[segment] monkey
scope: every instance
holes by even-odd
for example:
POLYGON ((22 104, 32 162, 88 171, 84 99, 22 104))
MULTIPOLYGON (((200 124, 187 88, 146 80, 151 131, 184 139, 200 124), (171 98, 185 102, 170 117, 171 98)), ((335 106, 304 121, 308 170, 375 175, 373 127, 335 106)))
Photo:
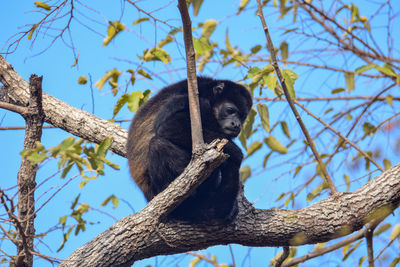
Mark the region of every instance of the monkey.
MULTIPOLYGON (((199 95, 199 100, 204 141, 208 144, 216 138, 229 140, 224 148, 224 152, 229 155, 228 159, 212 172, 210 176, 186 199, 168 216, 174 219, 198 223, 214 221, 231 222, 236 216, 238 211, 237 198, 240 187, 239 171, 243 156, 241 150, 232 140, 237 137, 252 106, 252 98, 250 93, 243 85, 227 80, 218 80, 208 77, 201 76, 197 78, 199 95)), ((191 159, 192 151, 191 130, 187 86, 187 80, 183 80, 162 89, 139 108, 131 123, 128 134, 127 149, 128 162, 131 176, 143 193, 147 201, 162 191, 177 177, 181 174, 191 159)))

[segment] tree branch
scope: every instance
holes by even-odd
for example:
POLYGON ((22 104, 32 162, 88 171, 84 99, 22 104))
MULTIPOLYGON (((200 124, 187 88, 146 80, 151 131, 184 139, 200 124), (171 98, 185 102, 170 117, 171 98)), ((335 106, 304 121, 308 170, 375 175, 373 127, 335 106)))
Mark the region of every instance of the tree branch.
POLYGON ((332 195, 338 192, 327 170, 325 165, 322 160, 316 148, 314 143, 309 134, 307 129, 298 112, 290 95, 286 85, 285 80, 280 70, 278 65, 274 48, 272 40, 269 33, 268 27, 265 20, 262 9, 261 1, 257 0, 258 9, 257 10, 257 14, 260 18, 265 34, 267 41, 267 47, 269 51, 272 60, 272 64, 274 68, 283 90, 289 105, 295 116, 306 139, 308 144, 311 149, 318 164, 331 191, 332 195))
MULTIPOLYGON (((31 252, 35 249, 33 244, 35 232, 34 224, 35 202, 34 194, 36 185, 35 179, 38 166, 37 164, 32 164, 27 158, 23 158, 21 164, 18 174, 18 219, 20 222, 19 227, 16 226, 19 237, 17 257, 16 262, 16 266, 33 266, 33 256, 31 252)), ((37 142, 40 142, 42 133, 42 127, 44 119, 44 115, 42 107, 42 78, 35 75, 30 76, 30 82, 29 86, 30 96, 29 105, 26 112, 22 114, 26 122, 26 127, 24 143, 24 150, 37 148, 36 147, 37 142)))
MULTIPOLYGON (((247 246, 290 246, 323 242, 346 235, 361 228, 365 224, 371 220, 385 217, 399 205, 400 199, 400 163, 366 184, 358 190, 352 193, 340 193, 302 209, 296 210, 272 209, 264 210, 256 209, 244 198, 243 194, 239 194, 239 213, 236 221, 229 225, 211 224, 207 225, 199 224, 192 224, 176 221, 164 221, 152 225, 149 215, 156 205, 162 205, 166 199, 173 198, 179 190, 168 187, 169 193, 163 192, 142 211, 136 214, 125 217, 97 237, 74 252, 61 266, 108 266, 112 265, 127 266, 138 260, 158 255, 168 255, 193 250, 203 249, 215 245, 235 243, 247 246)), ((182 175, 174 181, 174 186, 180 188, 190 176, 182 175)))
POLYGON ((189 106, 191 126, 192 140, 192 149, 194 154, 202 148, 204 144, 199 103, 198 94, 199 96, 198 89, 196 71, 196 61, 192 38, 192 30, 190 17, 188 12, 188 8, 185 0, 178 0, 178 6, 181 16, 183 28, 184 39, 186 55, 187 74, 188 92, 189 106))
MULTIPOLYGON (((112 137, 112 143, 110 149, 115 153, 125 157, 126 153, 126 147, 127 131, 118 125, 98 117, 88 112, 71 106, 50 95, 43 93, 43 108, 45 116, 45 121, 74 135, 95 143, 100 143, 108 137, 112 137)), ((6 97, 0 98, 1 101, 22 106, 27 106, 29 101, 29 85, 0 54, 0 81, 7 87, 1 87, 0 90, 6 90, 6 97)))

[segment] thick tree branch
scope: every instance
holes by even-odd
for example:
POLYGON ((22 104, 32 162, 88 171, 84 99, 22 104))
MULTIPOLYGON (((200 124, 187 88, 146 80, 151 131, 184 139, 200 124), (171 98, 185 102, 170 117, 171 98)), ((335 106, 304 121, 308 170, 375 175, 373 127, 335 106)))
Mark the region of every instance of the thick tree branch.
MULTIPOLYGON (((45 121, 74 135, 96 143, 101 143, 106 137, 112 137, 113 141, 110 148, 113 152, 123 156, 127 155, 125 146, 127 135, 127 131, 119 126, 106 120, 99 118, 94 115, 80 109, 71 106, 50 95, 43 93, 43 108, 45 115, 45 121)), ((7 92, 0 92, 0 101, 8 102, 11 104, 15 104, 23 106, 27 106, 29 101, 29 85, 13 68, 0 54, 0 81, 6 86, 0 89, 7 92)))
MULTIPOLYGON (((153 224, 149 221, 149 211, 155 208, 156 203, 152 202, 141 212, 123 218, 110 228, 91 241, 74 252, 61 266, 128 266, 138 260, 158 255, 167 255, 192 250, 202 249, 214 245, 234 243, 250 246, 283 246, 309 244, 327 241, 350 233, 359 229, 370 220, 386 216, 398 206, 400 201, 400 163, 366 184, 358 190, 352 193, 340 193, 302 209, 296 210, 272 209, 267 210, 255 209, 244 197, 242 193, 239 197, 239 213, 236 221, 229 225, 212 224, 208 225, 197 225, 174 221, 166 221, 153 224)), ((173 185, 179 188, 185 183, 185 179, 192 179, 181 175, 173 185)), ((161 193, 162 197, 155 199, 160 199, 175 193, 180 190, 172 189, 168 194, 161 193)))
MULTIPOLYGON (((35 202, 34 194, 36 185, 36 173, 38 168, 37 164, 32 165, 32 164, 28 159, 24 158, 22 160, 20 169, 18 173, 18 219, 20 223, 16 225, 17 231, 19 235, 18 249, 16 261, 16 266, 33 266, 33 257, 32 252, 34 249, 34 244, 33 244, 35 232, 34 224, 35 202)), ((36 148, 36 142, 40 142, 42 133, 42 127, 44 119, 44 113, 42 107, 42 78, 35 75, 32 75, 30 79, 29 89, 30 93, 29 105, 26 112, 22 114, 26 122, 26 127, 24 143, 24 150, 36 148)))

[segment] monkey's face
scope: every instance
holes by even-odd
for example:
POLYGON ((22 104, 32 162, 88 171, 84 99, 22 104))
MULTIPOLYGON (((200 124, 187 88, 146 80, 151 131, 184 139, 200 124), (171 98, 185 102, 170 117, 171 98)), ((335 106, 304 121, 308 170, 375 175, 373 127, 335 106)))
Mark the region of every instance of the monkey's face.
POLYGON ((235 104, 226 100, 216 104, 213 108, 215 117, 217 120, 222 133, 226 134, 227 136, 232 138, 238 136, 242 126, 241 116, 240 115, 239 110, 235 104))

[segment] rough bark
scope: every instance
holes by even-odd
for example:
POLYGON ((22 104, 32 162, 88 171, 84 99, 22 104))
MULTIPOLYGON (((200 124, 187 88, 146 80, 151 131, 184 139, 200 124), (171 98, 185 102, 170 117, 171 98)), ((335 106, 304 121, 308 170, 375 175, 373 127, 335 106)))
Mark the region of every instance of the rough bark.
MULTIPOLYGON (((24 158, 22 160, 20 169, 18 173, 18 218, 19 222, 15 222, 18 232, 19 240, 17 250, 16 266, 33 266, 33 256, 31 252, 34 251, 34 237, 35 233, 34 222, 35 200, 34 195, 36 184, 36 180, 35 180, 38 167, 37 164, 32 165, 32 164, 28 159, 24 158)), ((24 150, 36 148, 36 142, 41 140, 43 120, 44 120, 44 115, 42 107, 42 78, 35 75, 32 75, 30 79, 30 84, 29 88, 30 94, 29 106, 27 107, 27 111, 23 115, 26 122, 26 126, 24 144, 24 150)))
MULTIPOLYGON (((130 266, 134 261, 158 255, 167 255, 192 250, 204 249, 210 246, 233 243, 249 246, 289 246, 322 242, 346 235, 359 229, 371 219, 387 215, 400 204, 400 163, 362 187, 353 193, 340 193, 303 209, 295 210, 273 209, 264 210, 256 209, 244 198, 243 194, 240 195, 240 210, 237 220, 229 225, 195 225, 172 221, 153 222, 149 211, 166 202, 150 202, 148 206, 139 213, 125 217, 94 239, 77 250, 59 266, 130 266)), ((181 183, 190 178, 181 176, 176 182, 166 196, 170 197, 180 190, 181 183)))
MULTIPOLYGON (((74 135, 96 143, 101 143, 105 138, 112 137, 113 141, 110 148, 113 152, 125 157, 126 150, 125 146, 127 137, 127 131, 118 125, 97 117, 89 112, 73 107, 58 99, 48 94, 43 93, 43 108, 45 115, 45 121, 74 135)), ((5 86, 0 88, 0 101, 2 101, 23 106, 27 106, 29 101, 29 85, 13 68, 0 54, 0 80, 5 86)))

